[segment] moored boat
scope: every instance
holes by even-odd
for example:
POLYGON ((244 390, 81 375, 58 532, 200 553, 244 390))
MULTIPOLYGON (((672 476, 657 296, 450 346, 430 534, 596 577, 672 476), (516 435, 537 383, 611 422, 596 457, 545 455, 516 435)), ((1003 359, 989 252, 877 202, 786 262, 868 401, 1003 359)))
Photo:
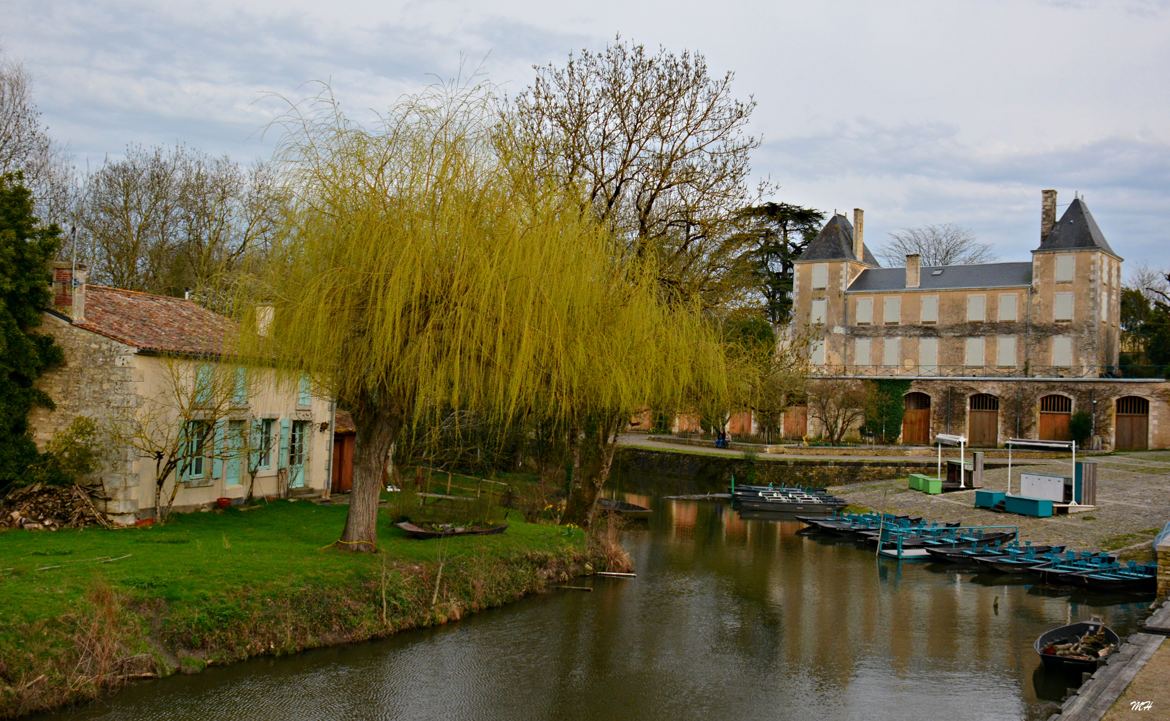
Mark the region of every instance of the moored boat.
POLYGON ((419 539, 427 539, 456 536, 471 535, 489 535, 502 533, 508 528, 507 523, 493 526, 458 526, 451 524, 443 524, 430 528, 419 526, 409 521, 402 521, 394 524, 412 538, 419 539))
POLYGON ((652 510, 648 508, 622 500, 601 498, 597 502, 598 508, 602 511, 608 513, 615 513, 624 517, 633 518, 647 518, 652 514, 652 510))
POLYGON ((1093 671, 1107 657, 1116 650, 1120 643, 1120 637, 1104 624, 1102 620, 1094 617, 1093 619, 1062 626, 1048 631, 1040 636, 1034 644, 1034 648, 1039 655, 1045 667, 1073 671, 1093 671))

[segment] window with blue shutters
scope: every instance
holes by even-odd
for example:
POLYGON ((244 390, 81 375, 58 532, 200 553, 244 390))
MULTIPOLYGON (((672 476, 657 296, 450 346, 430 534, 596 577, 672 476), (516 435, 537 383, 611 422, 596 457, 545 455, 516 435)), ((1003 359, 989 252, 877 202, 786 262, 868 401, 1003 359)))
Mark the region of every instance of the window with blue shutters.
POLYGON ((190 421, 183 425, 180 438, 180 454, 178 470, 181 482, 196 482, 202 480, 206 473, 207 452, 206 439, 210 432, 209 424, 205 421, 190 421))
POLYGON ((278 461, 278 468, 285 469, 288 467, 289 455, 290 433, 290 421, 286 418, 281 418, 280 423, 278 461))

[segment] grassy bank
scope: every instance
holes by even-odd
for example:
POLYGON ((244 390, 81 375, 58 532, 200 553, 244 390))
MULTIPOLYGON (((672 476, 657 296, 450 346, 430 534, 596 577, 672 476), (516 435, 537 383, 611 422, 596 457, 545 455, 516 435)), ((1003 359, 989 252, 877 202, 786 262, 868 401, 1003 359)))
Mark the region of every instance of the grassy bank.
POLYGON ((189 671, 265 653, 284 654, 318 646, 369 639, 404 629, 452 621, 471 611, 502 604, 584 571, 591 554, 581 530, 512 521, 504 535, 421 541, 408 540, 383 513, 379 554, 349 554, 330 547, 343 526, 346 507, 281 501, 262 508, 179 515, 168 526, 114 531, 91 529, 50 533, 0 532, 0 718, 92 697, 104 688, 131 679, 189 671))

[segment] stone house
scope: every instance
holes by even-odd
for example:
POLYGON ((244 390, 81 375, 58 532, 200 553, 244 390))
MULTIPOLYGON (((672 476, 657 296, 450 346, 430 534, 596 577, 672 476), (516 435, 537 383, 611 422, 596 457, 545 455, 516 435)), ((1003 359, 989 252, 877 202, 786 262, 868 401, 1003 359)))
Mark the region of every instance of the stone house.
POLYGON ((1094 442, 1106 448, 1133 449, 1170 446, 1168 386, 1164 380, 1119 378, 1117 371, 1120 331, 1121 258, 1110 246, 1082 198, 1075 198, 1058 220, 1056 190, 1043 190, 1040 237, 1030 261, 942 267, 923 267, 917 255, 907 255, 905 268, 880 268, 864 243, 864 214, 855 209, 853 223, 836 213, 795 263, 792 338, 808 339, 813 375, 842 379, 900 379, 910 381, 901 436, 902 443, 925 444, 938 432, 965 434, 973 445, 995 446, 1010 438, 1068 439, 1071 415, 1083 409, 1092 415, 1094 442))
MULTIPOLYGON (((65 364, 42 377, 38 384, 56 404, 53 410, 38 408, 29 417, 35 440, 41 446, 78 416, 90 416, 104 429, 170 435, 184 461, 166 482, 165 494, 178 482, 174 509, 187 510, 208 506, 221 498, 242 499, 254 477, 254 495, 320 495, 329 491, 334 403, 312 391, 307 378, 291 383, 279 381, 272 369, 239 366, 224 357, 223 347, 234 326, 230 320, 188 300, 88 284, 80 268, 75 283, 68 263, 54 267, 54 307, 45 313, 41 329, 64 349, 65 364), (222 404, 207 399, 214 378, 227 378, 222 404)), ((113 433, 103 433, 102 463, 96 475, 106 490, 106 512, 114 522, 126 525, 153 514, 156 459, 113 433)))

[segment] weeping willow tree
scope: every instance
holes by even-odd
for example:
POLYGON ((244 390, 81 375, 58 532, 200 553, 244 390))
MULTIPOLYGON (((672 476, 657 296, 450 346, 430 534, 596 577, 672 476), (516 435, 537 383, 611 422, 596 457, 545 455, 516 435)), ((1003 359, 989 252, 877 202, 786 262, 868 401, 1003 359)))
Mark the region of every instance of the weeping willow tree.
POLYGON ((327 97, 317 112, 297 113, 284 147, 294 195, 291 211, 263 273, 248 282, 240 352, 270 357, 290 378, 304 372, 352 413, 357 432, 353 491, 341 547, 364 551, 375 550, 377 505, 383 470, 404 433, 439 421, 453 409, 472 411, 503 429, 519 411, 533 412, 570 428, 600 408, 629 408, 660 395, 667 399, 694 392, 717 393, 724 375, 717 340, 697 314, 664 307, 657 299, 654 270, 616 260, 613 236, 590 214, 580 212, 581 199, 563 185, 544 182, 522 149, 498 141, 485 93, 437 91, 399 103, 377 129, 366 129, 347 120, 327 97))

